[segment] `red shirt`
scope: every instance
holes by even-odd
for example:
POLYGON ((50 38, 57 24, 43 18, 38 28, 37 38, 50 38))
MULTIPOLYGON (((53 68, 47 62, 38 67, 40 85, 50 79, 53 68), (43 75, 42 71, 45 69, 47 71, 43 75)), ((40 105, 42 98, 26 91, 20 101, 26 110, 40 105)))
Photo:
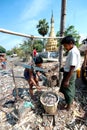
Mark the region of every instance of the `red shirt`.
POLYGON ((36 57, 37 52, 35 48, 33 51, 33 56, 36 57))

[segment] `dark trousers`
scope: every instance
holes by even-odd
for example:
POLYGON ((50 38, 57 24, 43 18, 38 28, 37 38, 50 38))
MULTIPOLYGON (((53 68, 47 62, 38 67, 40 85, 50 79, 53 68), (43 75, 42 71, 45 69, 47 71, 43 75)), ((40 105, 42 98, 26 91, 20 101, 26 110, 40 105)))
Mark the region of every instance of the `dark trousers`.
POLYGON ((76 76, 76 72, 73 73, 71 77, 69 82, 69 86, 65 87, 63 84, 64 80, 66 80, 66 76, 68 75, 68 72, 64 72, 63 75, 63 79, 61 84, 60 91, 61 92, 64 94, 65 100, 67 104, 71 104, 75 96, 75 84, 76 76))

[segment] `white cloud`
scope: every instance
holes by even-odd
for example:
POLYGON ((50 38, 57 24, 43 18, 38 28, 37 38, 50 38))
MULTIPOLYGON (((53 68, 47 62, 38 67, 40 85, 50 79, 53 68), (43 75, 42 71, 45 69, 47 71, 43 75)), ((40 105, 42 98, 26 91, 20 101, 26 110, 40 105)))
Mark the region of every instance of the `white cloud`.
POLYGON ((17 46, 21 43, 23 43, 23 40, 24 38, 16 36, 14 36, 6 34, 1 34, 0 37, 0 45, 2 46, 7 50, 9 50, 16 46, 17 46))
POLYGON ((9 40, 11 41, 7 42, 9 48, 10 47, 11 48, 16 47, 20 44, 23 43, 23 38, 15 37, 11 39, 9 40))
MULTIPOLYGON (((19 19, 15 20, 15 24, 14 28, 11 24, 10 27, 11 25, 11 30, 9 26, 9 29, 10 31, 14 31, 15 33, 15 31, 19 33, 24 33, 26 34, 38 36, 39 35, 37 29, 36 30, 36 26, 38 23, 38 18, 40 15, 41 17, 44 12, 46 13, 46 8, 47 10, 52 2, 51 0, 29 0, 29 2, 26 2, 26 7, 25 5, 19 17, 19 19)), ((8 50, 12 48, 22 42, 23 42, 24 38, 22 37, 16 36, 5 34, 1 34, 0 37, 0 45, 1 45, 7 49, 8 50)))
POLYGON ((83 40, 87 38, 87 34, 80 34, 81 37, 79 42, 82 43, 82 39, 83 40))
POLYGON ((21 32, 22 33, 26 33, 30 35, 39 35, 37 31, 36 26, 38 24, 38 20, 32 19, 33 20, 25 21, 25 23, 22 22, 20 25, 19 29, 21 32))
MULTIPOLYGON (((23 43, 23 42, 25 38, 23 37, 11 35, 2 33, 0 33, 0 45, 2 46, 7 50, 9 50, 21 43, 23 43)), ((37 30, 36 27, 36 26, 38 22, 37 20, 31 19, 33 20, 25 21, 25 23, 23 22, 18 25, 17 24, 15 25, 19 27, 17 28, 18 30, 16 32, 25 34, 34 35, 36 36, 39 35, 37 30)), ((10 31, 14 31, 15 32, 14 30, 10 30, 10 31)))
POLYGON ((36 16, 41 13, 41 11, 45 10, 46 7, 47 9, 47 7, 51 1, 49 0, 33 0, 30 4, 30 0, 28 5, 28 2, 27 4, 21 15, 21 19, 24 20, 30 19, 35 17, 36 16))
POLYGON ((40 17, 43 12, 44 10, 45 12, 47 7, 48 9, 48 5, 52 3, 51 2, 50 0, 32 0, 30 3, 30 0, 28 4, 27 2, 26 5, 23 9, 23 10, 20 15, 19 22, 15 24, 16 28, 17 28, 17 32, 24 33, 26 33, 30 35, 35 35, 35 36, 39 35, 37 31, 36 26, 38 23, 38 18, 36 18, 37 15, 38 17, 40 13, 40 17))
POLYGON ((6 41, 10 36, 3 33, 0 33, 0 45, 2 43, 3 45, 4 41, 6 41))

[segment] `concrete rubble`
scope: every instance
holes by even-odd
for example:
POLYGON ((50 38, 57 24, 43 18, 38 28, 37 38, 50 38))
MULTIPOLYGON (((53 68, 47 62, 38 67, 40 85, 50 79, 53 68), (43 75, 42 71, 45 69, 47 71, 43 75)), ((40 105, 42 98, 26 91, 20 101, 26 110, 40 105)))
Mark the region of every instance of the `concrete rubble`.
MULTIPOLYGON (((59 92, 59 88, 55 82, 54 84, 56 85, 52 86, 54 85, 47 87, 46 85, 45 89, 42 89, 42 91, 36 91, 35 87, 34 90, 34 99, 31 98, 28 89, 28 84, 26 80, 25 80, 23 76, 23 72, 24 68, 20 66, 13 66, 14 75, 15 79, 15 83, 12 74, 12 65, 13 63, 8 61, 7 65, 7 69, 5 70, 0 69, 0 130, 46 130, 87 130, 87 85, 82 84, 81 79, 77 79, 76 82, 76 93, 75 100, 73 104, 72 109, 69 111, 64 110, 66 109, 62 109, 62 104, 66 103, 65 102, 63 95, 59 92), (50 91, 54 92, 58 95, 59 99, 57 113, 56 111, 55 115, 50 115, 46 113, 40 101, 40 97, 44 91, 50 91), (18 93, 18 95, 17 96, 16 89, 18 93)), ((58 62, 51 62, 49 63, 45 63, 42 65, 46 68, 50 68, 54 66, 58 62)), ((47 73, 50 73, 50 76, 54 74, 55 75, 58 70, 49 72, 47 73)), ((56 79, 55 77, 54 80, 56 79)))

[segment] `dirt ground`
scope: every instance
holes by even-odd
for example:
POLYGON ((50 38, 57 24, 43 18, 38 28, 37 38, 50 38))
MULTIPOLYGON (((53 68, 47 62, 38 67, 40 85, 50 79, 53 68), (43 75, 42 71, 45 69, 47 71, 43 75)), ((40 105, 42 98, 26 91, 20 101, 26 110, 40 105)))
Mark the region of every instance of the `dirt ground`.
MULTIPOLYGON (((0 69, 0 118, 0 130, 7 130, 5 129, 14 130, 87 130, 87 85, 84 85, 80 78, 77 78, 76 81, 76 94, 75 99, 73 103, 72 109, 70 111, 66 111, 66 109, 62 109, 62 106, 65 102, 63 95, 59 92, 58 81, 57 83, 55 79, 50 83, 54 83, 48 86, 50 87, 46 86, 42 91, 37 91, 34 87, 34 99, 31 98, 28 90, 29 88, 27 81, 24 79, 23 74, 24 68, 20 66, 16 66, 12 63, 17 62, 18 59, 13 60, 12 58, 7 64, 7 69, 5 70, 0 69), (59 101, 58 100, 58 105, 56 113, 52 115, 47 113, 46 112, 43 106, 40 101, 40 98, 42 94, 42 93, 50 91, 56 93, 58 97, 59 101), (12 68, 13 66, 14 78, 13 77, 12 72, 12 68)), ((48 69, 56 65, 58 63, 56 62, 49 62, 43 64, 44 68, 48 69)), ((56 71, 50 71, 52 72, 48 73, 48 78, 50 79, 51 76, 54 75, 58 74, 58 69, 54 70, 56 71)), ((42 85, 42 82, 39 83, 42 85)))

